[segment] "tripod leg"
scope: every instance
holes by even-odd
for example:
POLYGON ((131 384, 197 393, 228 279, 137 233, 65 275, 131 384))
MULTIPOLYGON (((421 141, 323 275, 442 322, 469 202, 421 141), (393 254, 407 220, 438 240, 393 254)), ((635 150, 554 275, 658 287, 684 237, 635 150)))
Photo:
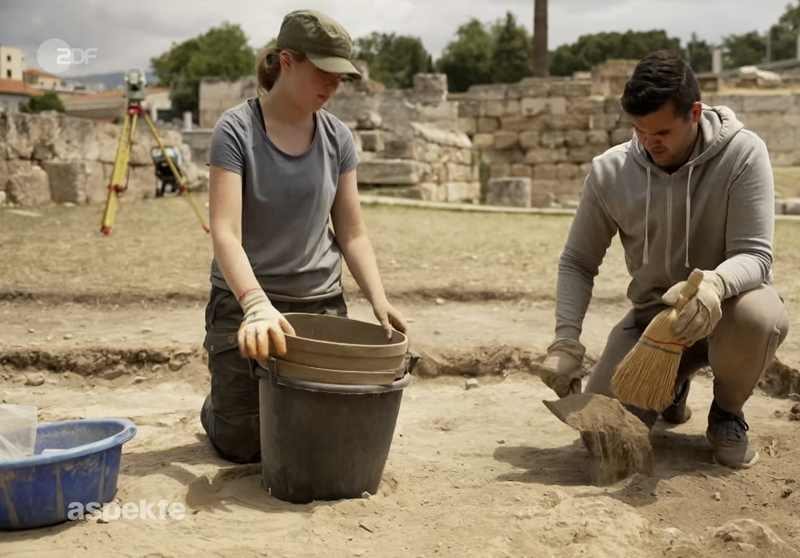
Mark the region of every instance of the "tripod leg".
POLYGON ((166 150, 147 112, 143 111, 144 118, 165 158, 179 186, 181 192, 186 194, 187 199, 192 207, 204 230, 209 234, 210 230, 206 225, 202 217, 188 191, 180 174, 166 150))
POLYGON ((125 116, 122 133, 121 133, 116 155, 111 179, 108 188, 108 194, 107 201, 102 220, 101 231, 104 235, 109 235, 115 219, 118 206, 118 194, 122 189, 122 178, 128 163, 133 132, 136 124, 135 118, 131 121, 131 113, 129 110, 125 116))

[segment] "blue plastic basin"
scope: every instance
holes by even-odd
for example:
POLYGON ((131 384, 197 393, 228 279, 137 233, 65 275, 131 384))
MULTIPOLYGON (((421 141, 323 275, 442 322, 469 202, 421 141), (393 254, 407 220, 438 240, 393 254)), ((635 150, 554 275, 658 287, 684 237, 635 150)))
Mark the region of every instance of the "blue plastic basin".
POLYGON ((131 421, 123 419, 87 419, 38 424, 34 455, 19 459, 0 461, 0 530, 28 529, 58 524, 68 520, 70 510, 75 510, 78 502, 85 509, 89 503, 103 504, 112 501, 116 493, 123 444, 135 436, 137 428, 131 421), (40 455, 44 449, 68 450, 56 454, 40 455))

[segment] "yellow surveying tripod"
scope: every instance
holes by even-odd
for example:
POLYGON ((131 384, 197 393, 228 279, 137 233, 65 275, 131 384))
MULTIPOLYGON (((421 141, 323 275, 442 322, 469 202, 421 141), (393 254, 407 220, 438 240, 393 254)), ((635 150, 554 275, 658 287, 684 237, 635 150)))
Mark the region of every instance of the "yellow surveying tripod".
POLYGON ((127 86, 126 96, 128 101, 122 132, 118 146, 112 176, 108 188, 108 196, 102 222, 101 231, 104 235, 109 235, 117 213, 119 202, 119 194, 125 190, 123 183, 129 160, 137 123, 138 116, 142 115, 154 137, 172 172, 178 184, 180 193, 185 194, 206 233, 210 232, 190 195, 185 183, 158 134, 147 112, 141 105, 146 93, 144 77, 141 72, 134 70, 125 75, 125 79, 127 86))

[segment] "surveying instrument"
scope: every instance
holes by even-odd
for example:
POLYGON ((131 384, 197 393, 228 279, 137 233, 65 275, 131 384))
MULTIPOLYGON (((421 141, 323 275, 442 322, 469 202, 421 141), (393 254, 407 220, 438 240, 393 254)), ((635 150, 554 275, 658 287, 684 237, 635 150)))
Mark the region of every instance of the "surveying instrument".
POLYGON ((136 69, 125 74, 127 107, 122 131, 115 159, 112 176, 108 188, 108 196, 100 231, 108 237, 115 219, 119 204, 119 195, 126 190, 128 186, 123 186, 139 115, 143 117, 149 128, 178 185, 179 194, 185 194, 204 230, 210 232, 190 195, 183 179, 157 132, 147 111, 142 105, 146 95, 145 80, 144 73, 136 69))

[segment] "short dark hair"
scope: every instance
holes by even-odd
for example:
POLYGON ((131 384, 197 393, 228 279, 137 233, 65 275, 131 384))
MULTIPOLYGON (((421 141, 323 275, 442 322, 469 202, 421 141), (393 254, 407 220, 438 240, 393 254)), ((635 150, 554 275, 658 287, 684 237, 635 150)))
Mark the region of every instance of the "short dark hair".
POLYGON ((625 87, 621 100, 622 109, 630 115, 637 117, 645 116, 660 109, 671 100, 675 104, 676 115, 685 119, 695 103, 701 100, 700 86, 690 66, 679 56, 671 51, 661 50, 651 54, 639 62, 625 87))

